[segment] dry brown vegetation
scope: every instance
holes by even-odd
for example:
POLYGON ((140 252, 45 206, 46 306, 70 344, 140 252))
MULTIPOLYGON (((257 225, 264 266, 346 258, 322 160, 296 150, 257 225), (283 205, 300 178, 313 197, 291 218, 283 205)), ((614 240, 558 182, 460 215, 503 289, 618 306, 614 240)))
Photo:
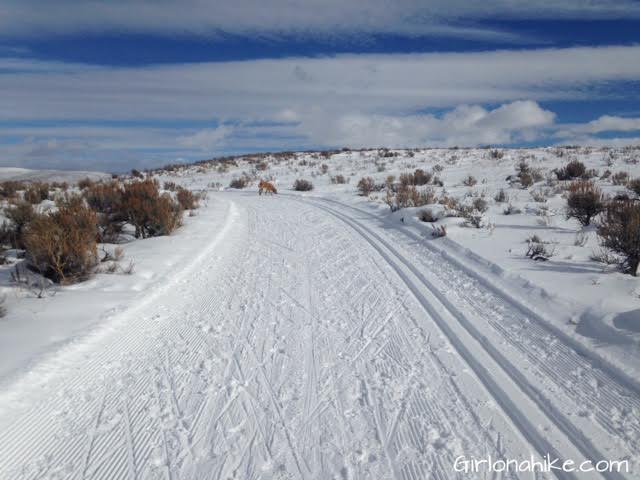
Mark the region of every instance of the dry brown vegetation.
POLYGON ((191 191, 187 189, 182 187, 178 187, 176 191, 176 198, 178 203, 183 210, 193 210, 197 208, 198 204, 199 197, 191 191))
POLYGON ((22 249, 24 246, 23 236, 26 225, 34 219, 35 215, 35 211, 32 204, 23 200, 18 200, 11 204, 4 210, 4 214, 8 221, 3 224, 2 229, 2 243, 7 244, 14 248, 22 249))
POLYGON ((602 246, 611 250, 621 256, 621 263, 624 271, 635 276, 638 276, 638 266, 640 263, 640 202, 631 200, 626 200, 622 201, 613 201, 608 204, 597 231, 601 239, 602 246))
POLYGON ((122 198, 122 210, 125 214, 128 222, 135 227, 135 238, 145 238, 153 236, 168 235, 181 225, 182 214, 179 206, 168 193, 160 194, 158 183, 150 179, 125 183, 122 198))
POLYGON ((298 179, 294 181, 293 189, 296 191, 309 191, 313 190, 313 186, 312 182, 309 181, 304 179, 298 179))
POLYGON ((87 277, 97 263, 97 246, 96 242, 97 220, 95 211, 88 207, 80 196, 67 198, 59 204, 57 210, 46 214, 37 214, 33 220, 27 225, 24 237, 24 243, 30 267, 35 269, 44 276, 58 283, 70 283, 87 277))
POLYGON ((24 192, 24 200, 32 204, 38 204, 45 200, 49 199, 49 192, 50 186, 46 183, 36 182, 28 185, 24 192))
POLYGON ((4 182, 0 185, 0 193, 8 202, 3 212, 6 219, 0 228, 0 245, 25 250, 26 267, 58 283, 69 283, 84 279, 95 271, 97 242, 118 244, 127 224, 134 226, 136 238, 171 234, 181 223, 184 210, 197 208, 200 196, 180 186, 175 185, 175 200, 171 193, 162 193, 156 180, 148 179, 123 182, 118 180, 96 182, 89 179, 80 180, 79 184, 82 188, 80 193, 65 193, 68 186, 63 184, 4 182), (56 207, 45 213, 39 213, 35 207, 54 193, 56 197, 56 207))
POLYGON ((17 181, 5 181, 0 183, 0 198, 6 199, 15 197, 18 191, 26 189, 24 183, 17 181))
POLYGON ((586 180, 580 180, 572 183, 568 188, 569 194, 567 200, 567 210, 566 214, 567 218, 574 218, 579 221, 581 225, 586 226, 590 225, 592 219, 599 214, 605 209, 606 199, 602 192, 597 188, 593 182, 586 180))
POLYGON ((375 180, 371 177, 364 177, 359 180, 357 186, 360 196, 367 196, 374 191, 375 187, 375 180))
POLYGON ((566 166, 556 170, 555 171, 558 180, 571 180, 575 179, 580 178, 586 173, 586 166, 581 162, 577 160, 573 160, 564 165, 566 166))

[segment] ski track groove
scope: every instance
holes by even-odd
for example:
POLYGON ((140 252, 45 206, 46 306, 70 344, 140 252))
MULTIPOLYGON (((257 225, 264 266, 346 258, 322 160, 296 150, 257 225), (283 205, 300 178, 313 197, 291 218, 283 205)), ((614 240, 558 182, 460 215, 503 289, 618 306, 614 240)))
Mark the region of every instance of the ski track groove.
MULTIPOLYGON (((460 454, 517 456, 534 449, 534 442, 517 429, 465 365, 421 304, 406 288, 391 262, 357 228, 349 226, 350 217, 316 201, 236 196, 226 230, 193 263, 198 265, 182 274, 140 312, 134 322, 118 324, 118 335, 107 335, 101 348, 81 350, 85 364, 72 364, 80 354, 62 359, 48 400, 14 410, 20 414, 8 421, 0 411, 0 444, 0 478, 23 479, 49 478, 134 479, 268 478, 351 479, 468 479, 452 470, 453 459, 460 454), (219 246, 227 256, 216 255, 219 246)), ((465 294, 450 298, 468 315, 484 312, 488 296, 470 296, 479 286, 465 286, 465 294)), ((624 409, 633 404, 620 399, 617 391, 602 393, 593 404, 624 409)), ((522 332, 504 327, 500 334, 520 348, 522 332)), ((602 417, 600 423, 615 431, 615 421, 602 417)), ((607 386, 610 377, 596 372, 596 380, 607 386)), ((527 350, 528 365, 535 365, 535 351, 527 350)), ((510 303, 503 302, 501 316, 514 310, 510 303)), ((564 368, 581 366, 569 358, 564 368)), ((541 369, 540 378, 552 373, 541 369)), ((453 292, 461 283, 447 286, 453 292)))
MULTIPOLYGON (((604 443, 610 446, 611 453, 619 456, 619 449, 624 448, 628 457, 640 451, 640 391, 635 383, 626 382, 623 374, 597 360, 593 360, 574 348, 574 343, 559 335, 543 320, 527 312, 528 307, 521 305, 511 296, 501 297, 496 288, 486 288, 470 267, 459 266, 457 262, 445 261, 452 257, 438 250, 425 240, 418 242, 414 235, 402 228, 399 233, 392 233, 400 247, 410 238, 418 249, 417 254, 410 255, 413 262, 424 267, 423 271, 434 271, 449 301, 459 306, 466 316, 487 325, 499 334, 500 342, 495 342, 502 351, 514 353, 527 361, 527 374, 536 376, 536 380, 556 395, 562 395, 571 408, 566 409, 567 415, 591 417, 609 435, 610 440, 604 443), (611 418, 624 415, 623 425, 616 425, 611 418), (566 378, 566 372, 571 372, 575 378, 566 378)), ((372 217, 371 213, 327 199, 327 203, 334 203, 365 216, 372 217)))
MULTIPOLYGON (((385 258, 391 262, 398 260, 414 275, 417 281, 438 298, 442 306, 451 313, 453 317, 458 319, 461 325, 476 337, 482 340, 480 343, 488 354, 502 367, 504 371, 543 412, 547 415, 551 423, 560 429, 570 441, 586 458, 598 460, 606 457, 600 453, 586 436, 558 410, 530 383, 523 379, 522 374, 511 365, 493 346, 488 344, 486 336, 479 335, 477 331, 451 302, 447 294, 441 294, 407 259, 406 255, 401 254, 393 248, 375 232, 356 220, 326 205, 321 206, 316 203, 319 208, 323 209, 351 226, 370 242, 382 255, 387 256, 382 250, 390 252, 390 256, 385 258), (376 247, 377 243, 383 247, 376 247), (370 238, 376 238, 375 242, 370 238)), ((511 417, 520 427, 525 436, 537 435, 538 450, 541 454, 545 452, 552 452, 560 457, 552 446, 537 434, 534 427, 521 417, 518 419, 511 417)), ((415 284, 397 269, 400 275, 411 289, 415 284)), ((618 473, 602 473, 605 478, 622 478, 618 473)), ((467 363, 482 377, 482 370, 478 370, 469 359, 467 363)), ((507 404, 504 412, 511 413, 518 410, 507 404)), ((464 352, 460 344, 456 349, 460 352, 464 352)), ((495 383, 490 389, 497 390, 495 383)), ((574 476, 566 473, 567 479, 574 476)), ((454 338, 453 333, 449 335, 450 339, 454 338)), ((464 355, 473 359, 473 355, 464 355)), ((562 477, 563 471, 557 474, 562 477)), ((465 291, 457 289, 453 292, 465 291)))

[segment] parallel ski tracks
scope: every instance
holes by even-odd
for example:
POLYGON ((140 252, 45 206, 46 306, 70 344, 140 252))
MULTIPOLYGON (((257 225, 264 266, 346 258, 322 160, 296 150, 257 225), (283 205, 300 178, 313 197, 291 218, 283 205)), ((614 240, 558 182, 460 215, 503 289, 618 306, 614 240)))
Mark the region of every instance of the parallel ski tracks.
MULTIPOLYGON (((379 234, 359 221, 323 203, 305 200, 341 220, 362 236, 393 268, 429 314, 493 397, 531 445, 542 455, 548 454, 563 459, 588 459, 594 462, 606 458, 586 435, 580 430, 536 387, 484 336, 466 316, 416 268, 413 261, 409 260, 379 234), (540 424, 536 424, 529 417, 531 410, 538 412, 540 424), (504 389, 504 378, 518 388, 504 389), (548 431, 541 431, 540 425, 557 430, 553 435, 548 431), (474 349, 467 347, 473 343, 474 349), (497 375, 498 370, 502 375, 497 375)), ((559 478, 576 478, 572 473, 556 472, 559 478)), ((618 473, 602 473, 605 478, 623 478, 618 473)))
MULTIPOLYGON (((223 259, 224 271, 212 269, 217 261, 201 255, 202 265, 163 289, 167 296, 139 310, 140 319, 96 351, 86 346, 86 365, 73 363, 80 354, 70 358, 65 380, 47 387, 51 397, 29 409, 15 409, 19 416, 0 432, 0 477, 31 479, 48 477, 106 479, 334 478, 345 479, 464 479, 470 476, 452 471, 453 460, 458 454, 513 456, 529 448, 565 456, 601 454, 545 397, 480 336, 471 335, 459 322, 472 321, 466 308, 455 311, 458 304, 481 308, 481 297, 444 297, 385 237, 349 215, 323 203, 279 197, 239 199, 248 223, 241 247, 228 250, 237 257, 223 259)), ((506 323, 504 335, 512 331, 506 323)))

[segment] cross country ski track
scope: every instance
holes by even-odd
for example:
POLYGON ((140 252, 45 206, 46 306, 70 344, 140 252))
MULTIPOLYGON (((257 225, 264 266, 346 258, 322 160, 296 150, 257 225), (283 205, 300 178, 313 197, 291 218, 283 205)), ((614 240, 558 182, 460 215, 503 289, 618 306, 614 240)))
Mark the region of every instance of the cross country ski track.
MULTIPOLYGON (((430 244, 399 229, 382 228, 371 215, 349 206, 324 200, 280 195, 268 198, 245 194, 220 194, 213 198, 223 217, 208 246, 169 282, 109 322, 107 326, 61 352, 0 394, 0 478, 169 479, 285 478, 332 479, 399 479, 500 478, 499 474, 455 472, 453 465, 457 456, 527 459, 533 454, 576 460, 631 459, 633 468, 640 452, 640 398, 636 384, 581 353, 506 293, 492 288, 430 244)), ((625 478, 617 473, 592 474, 555 472, 558 478, 625 478)), ((532 478, 526 473, 505 478, 532 478)))

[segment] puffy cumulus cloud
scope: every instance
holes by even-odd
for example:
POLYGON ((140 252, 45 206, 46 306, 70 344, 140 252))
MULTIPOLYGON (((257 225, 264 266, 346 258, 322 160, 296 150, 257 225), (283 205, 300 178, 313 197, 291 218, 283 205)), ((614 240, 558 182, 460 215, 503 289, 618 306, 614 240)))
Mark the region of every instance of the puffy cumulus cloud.
POLYGON ((523 0, 487 0, 480 2, 461 0, 218 0, 112 0, 100 2, 81 0, 3 0, 0 28, 4 35, 41 35, 45 33, 71 33, 115 31, 150 32, 163 34, 186 33, 205 35, 228 33, 247 35, 309 34, 331 35, 369 33, 395 33, 403 35, 432 35, 455 36, 484 39, 513 40, 518 38, 511 33, 479 26, 477 21, 500 18, 517 19, 540 18, 556 19, 561 18, 577 19, 626 18, 640 16, 640 6, 632 0, 543 0, 534 2, 523 0))
POLYGON ((480 127, 492 127, 518 129, 534 128, 548 125, 554 122, 555 116, 553 112, 541 108, 536 102, 530 101, 517 101, 509 104, 503 105, 496 109, 489 112, 482 112, 481 117, 476 121, 476 125, 480 127))
POLYGON ((430 115, 391 116, 381 115, 346 114, 333 118, 328 114, 317 109, 304 116, 299 128, 312 140, 338 146, 360 147, 375 146, 401 147, 434 146, 472 146, 490 144, 512 144, 523 140, 532 141, 554 124, 555 114, 540 107, 535 101, 516 101, 488 110, 478 105, 462 105, 440 116, 430 115))

